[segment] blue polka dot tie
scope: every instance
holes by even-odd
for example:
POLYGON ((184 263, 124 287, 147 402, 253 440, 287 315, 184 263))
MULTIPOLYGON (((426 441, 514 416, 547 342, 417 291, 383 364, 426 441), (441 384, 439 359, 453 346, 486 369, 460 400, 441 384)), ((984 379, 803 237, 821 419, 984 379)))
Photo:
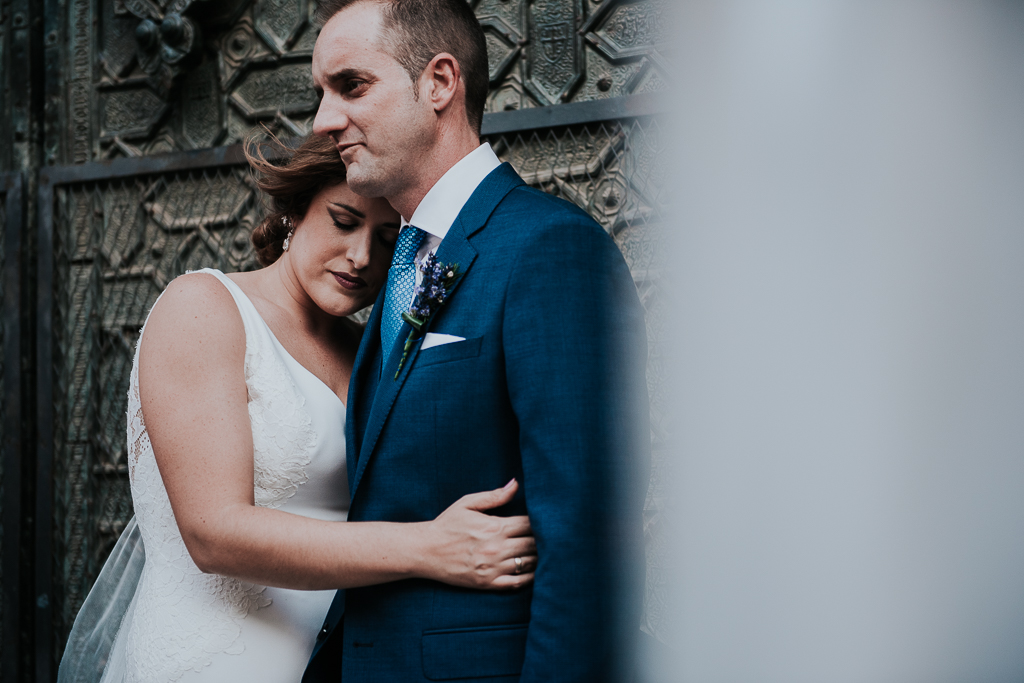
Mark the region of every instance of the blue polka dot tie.
POLYGON ((388 273, 387 285, 381 322, 381 333, 383 357, 385 365, 403 323, 402 314, 408 310, 412 302, 415 286, 415 257, 425 236, 425 232, 418 228, 409 225, 401 230, 396 244, 391 266, 388 273))

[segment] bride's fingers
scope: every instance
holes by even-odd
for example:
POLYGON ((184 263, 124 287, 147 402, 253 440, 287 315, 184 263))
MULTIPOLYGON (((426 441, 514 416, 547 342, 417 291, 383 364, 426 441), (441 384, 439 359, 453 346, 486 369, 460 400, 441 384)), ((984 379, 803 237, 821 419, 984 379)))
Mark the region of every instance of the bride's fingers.
POLYGON ((525 554, 515 556, 503 562, 499 565, 500 569, 506 574, 516 575, 518 570, 518 575, 531 574, 535 571, 538 559, 537 555, 529 555, 525 554), (518 557, 519 562, 515 561, 518 557))
POLYGON ((518 575, 512 574, 506 574, 496 577, 491 584, 491 588, 502 590, 512 590, 521 588, 531 583, 534 579, 534 572, 524 572, 518 575))
POLYGON ((512 538, 507 540, 502 546, 503 557, 507 558, 537 555, 536 540, 531 536, 527 537, 512 538))
POLYGON ((504 533, 509 537, 532 537, 532 530, 528 516, 524 515, 505 517, 504 533))

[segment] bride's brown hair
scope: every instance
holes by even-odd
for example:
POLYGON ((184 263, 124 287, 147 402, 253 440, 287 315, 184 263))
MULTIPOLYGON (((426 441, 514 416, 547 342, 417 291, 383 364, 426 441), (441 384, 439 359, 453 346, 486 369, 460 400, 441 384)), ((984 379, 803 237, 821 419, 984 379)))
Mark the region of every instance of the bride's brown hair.
POLYGON ((302 219, 314 197, 322 190, 345 180, 345 168, 332 139, 310 135, 293 149, 271 134, 270 142, 258 143, 251 136, 244 146, 245 156, 254 172, 256 184, 267 198, 268 214, 252 231, 251 238, 259 264, 266 266, 276 261, 283 253, 283 243, 292 227, 302 219))

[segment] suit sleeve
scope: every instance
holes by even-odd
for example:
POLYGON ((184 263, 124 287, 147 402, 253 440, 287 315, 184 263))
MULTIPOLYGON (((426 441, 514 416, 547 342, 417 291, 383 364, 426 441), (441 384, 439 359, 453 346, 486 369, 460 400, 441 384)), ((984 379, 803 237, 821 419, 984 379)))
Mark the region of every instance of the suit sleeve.
POLYGON ((522 681, 596 682, 624 680, 630 665, 630 641, 638 635, 643 581, 642 510, 649 472, 649 427, 645 376, 646 339, 643 315, 629 270, 610 237, 590 220, 567 212, 565 223, 538 228, 518 253, 507 291, 503 338, 509 394, 519 423, 525 500, 539 548, 522 681))

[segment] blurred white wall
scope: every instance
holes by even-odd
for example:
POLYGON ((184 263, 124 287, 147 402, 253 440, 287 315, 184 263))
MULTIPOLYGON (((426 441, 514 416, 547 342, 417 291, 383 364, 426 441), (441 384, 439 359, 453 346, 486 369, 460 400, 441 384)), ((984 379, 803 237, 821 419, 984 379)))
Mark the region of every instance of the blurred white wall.
POLYGON ((673 654, 664 664, 663 681, 772 683, 1024 681, 1024 2, 865 0, 681 0, 674 35, 678 178, 674 202, 673 330, 667 339, 676 391, 676 479, 668 526, 676 555, 671 560, 671 609, 660 630, 673 654))

